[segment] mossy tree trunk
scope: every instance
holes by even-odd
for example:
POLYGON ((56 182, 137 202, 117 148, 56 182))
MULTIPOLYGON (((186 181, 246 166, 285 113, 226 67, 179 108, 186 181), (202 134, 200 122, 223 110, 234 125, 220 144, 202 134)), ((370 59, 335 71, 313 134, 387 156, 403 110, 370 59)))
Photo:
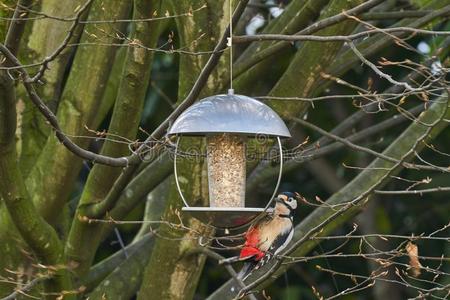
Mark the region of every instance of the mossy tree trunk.
MULTIPOLYGON (((126 55, 114 109, 108 132, 131 140, 135 139, 149 82, 153 52, 145 50, 155 46, 158 38, 158 22, 135 22, 133 26, 133 32, 131 37, 138 46, 128 48, 126 55)), ((77 263, 76 274, 80 276, 86 273, 91 265, 97 248, 102 238, 102 231, 105 227, 101 224, 90 224, 76 217, 69 236, 66 251, 68 259, 77 263)), ((111 188, 114 181, 120 173, 121 169, 100 165, 95 165, 88 177, 76 214, 78 216, 83 216, 83 206, 99 202, 105 198, 111 188)), ((135 0, 133 19, 148 19, 157 14, 157 10, 151 1, 135 0)), ((119 145, 111 141, 106 141, 102 149, 102 154, 115 157, 129 154, 128 145, 119 145)))
MULTIPOLYGON (((30 30, 27 43, 24 39, 22 46, 22 62, 28 64, 40 62, 55 51, 64 40, 72 23, 53 19, 41 19, 29 24, 30 30)), ((26 174, 30 171, 36 161, 36 158, 44 147, 51 130, 45 122, 37 109, 31 102, 21 99, 25 107, 22 113, 22 119, 21 126, 22 130, 20 153, 20 163, 22 171, 26 174)), ((45 102, 54 111, 56 111, 63 87, 64 76, 70 57, 75 51, 76 47, 68 47, 53 61, 49 63, 49 68, 42 79, 46 84, 39 88, 40 95, 45 102)), ((41 3, 41 12, 53 16, 60 16, 64 18, 73 18, 81 7, 86 2, 83 0, 43 0, 41 3)), ((70 43, 75 44, 79 41, 84 24, 79 24, 76 29, 70 43)), ((26 98, 25 91, 21 90, 19 97, 26 98)), ((82 19, 86 17, 88 12, 86 12, 82 19)))
MULTIPOLYGON (((95 128, 94 124, 99 122, 97 114, 112 66, 111 62, 115 56, 117 48, 98 46, 84 46, 78 49, 60 101, 57 116, 63 131, 67 134, 76 136, 86 134, 85 127, 95 128), (91 72, 86 72, 87 67, 91 72)), ((42 215, 50 222, 54 222, 56 215, 66 202, 81 165, 82 161, 67 150, 54 136, 50 135, 43 150, 28 177, 27 184, 34 202, 42 215)), ((105 0, 101 1, 94 1, 91 12, 88 19, 98 20, 123 19, 128 17, 132 3, 127 1, 117 1, 105 0)), ((120 25, 100 24, 89 24, 86 28, 86 32, 81 39, 81 43, 95 42, 98 34, 107 43, 116 42, 115 34, 120 25)), ((89 139, 77 138, 73 140, 84 147, 88 145, 89 139)))
MULTIPOLYGON (((0 188, 0 195, 3 199, 1 208, 5 211, 3 222, 11 221, 14 225, 12 231, 17 230, 27 246, 32 252, 34 257, 42 264, 53 268, 52 277, 44 282, 45 299, 56 299, 55 293, 71 290, 71 283, 67 269, 57 267, 64 263, 64 258, 62 244, 58 237, 56 232, 42 217, 36 209, 26 188, 23 176, 17 163, 18 159, 16 147, 16 134, 17 120, 15 90, 12 79, 3 69, 0 73, 0 188)), ((16 252, 17 242, 14 246, 11 236, 6 238, 2 236, 5 241, 3 249, 6 255, 1 259, 3 260, 1 273, 5 273, 7 267, 11 266, 14 271, 21 263, 15 265, 22 256, 16 252)), ((6 294, 8 290, 1 285, 0 290, 0 295, 6 294)), ((23 274, 14 274, 20 277, 23 274)))

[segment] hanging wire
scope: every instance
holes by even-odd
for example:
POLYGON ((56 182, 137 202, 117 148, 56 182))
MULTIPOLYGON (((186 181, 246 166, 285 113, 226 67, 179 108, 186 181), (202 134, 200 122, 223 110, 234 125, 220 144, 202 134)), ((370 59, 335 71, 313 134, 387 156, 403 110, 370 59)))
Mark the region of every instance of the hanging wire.
POLYGON ((227 43, 227 47, 228 46, 230 50, 229 55, 229 63, 230 81, 230 85, 229 94, 234 94, 233 85, 233 45, 232 41, 233 29, 232 14, 233 16, 232 4, 232 0, 229 0, 229 25, 230 29, 229 36, 227 43))

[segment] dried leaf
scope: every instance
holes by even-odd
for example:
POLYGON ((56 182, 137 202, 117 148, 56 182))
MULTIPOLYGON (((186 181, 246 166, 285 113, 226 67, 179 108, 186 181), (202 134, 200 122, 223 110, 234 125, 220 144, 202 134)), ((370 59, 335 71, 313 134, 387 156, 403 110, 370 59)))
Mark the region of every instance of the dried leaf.
POLYGON ((373 86, 374 81, 373 81, 372 77, 369 77, 367 81, 367 90, 371 90, 373 86))
POLYGON ((408 242, 408 243, 405 248, 409 257, 410 261, 409 262, 410 267, 409 268, 410 274, 415 277, 418 277, 421 273, 421 265, 419 261, 418 254, 418 246, 412 243, 413 242, 408 242))

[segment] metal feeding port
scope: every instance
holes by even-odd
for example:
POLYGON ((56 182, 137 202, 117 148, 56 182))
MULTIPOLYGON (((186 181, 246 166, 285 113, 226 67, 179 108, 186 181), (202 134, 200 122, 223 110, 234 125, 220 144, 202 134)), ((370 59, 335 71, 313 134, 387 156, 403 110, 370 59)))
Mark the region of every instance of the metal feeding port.
POLYGON ((185 206, 182 211, 188 212, 194 217, 205 223, 222 228, 231 228, 243 226, 262 214, 269 212, 267 206, 263 208, 250 208, 245 206, 246 172, 246 144, 248 139, 263 136, 277 139, 280 152, 280 170, 277 185, 271 199, 275 196, 281 178, 282 168, 282 151, 280 138, 290 138, 290 133, 283 121, 270 107, 250 97, 230 93, 225 95, 218 95, 206 98, 193 105, 180 115, 169 130, 168 135, 178 137, 175 150, 174 167, 175 178, 178 190, 185 206), (190 207, 184 197, 178 181, 177 166, 177 153, 179 141, 182 136, 197 136, 206 138, 206 156, 208 175, 209 207, 190 207))

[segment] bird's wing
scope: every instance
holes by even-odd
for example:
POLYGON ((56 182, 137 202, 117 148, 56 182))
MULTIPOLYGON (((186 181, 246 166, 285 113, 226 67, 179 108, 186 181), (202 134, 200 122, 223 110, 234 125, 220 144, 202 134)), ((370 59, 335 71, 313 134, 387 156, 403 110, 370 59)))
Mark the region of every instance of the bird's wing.
POLYGON ((269 250, 269 252, 274 254, 275 255, 276 255, 281 251, 289 244, 292 239, 294 233, 294 229, 292 226, 291 229, 287 232, 279 236, 272 244, 269 250))
POLYGON ((255 224, 248 229, 245 236, 245 242, 244 246, 241 251, 239 257, 241 259, 248 258, 252 258, 257 261, 263 258, 265 254, 265 250, 261 248, 261 244, 268 240, 265 237, 264 241, 261 238, 261 231, 264 230, 264 227, 269 224, 273 221, 273 216, 267 215, 255 224))
POLYGON ((270 246, 268 251, 266 252, 264 256, 260 261, 256 269, 260 268, 262 266, 272 259, 272 257, 276 255, 286 247, 292 239, 294 232, 294 230, 293 225, 290 229, 277 236, 270 246))

